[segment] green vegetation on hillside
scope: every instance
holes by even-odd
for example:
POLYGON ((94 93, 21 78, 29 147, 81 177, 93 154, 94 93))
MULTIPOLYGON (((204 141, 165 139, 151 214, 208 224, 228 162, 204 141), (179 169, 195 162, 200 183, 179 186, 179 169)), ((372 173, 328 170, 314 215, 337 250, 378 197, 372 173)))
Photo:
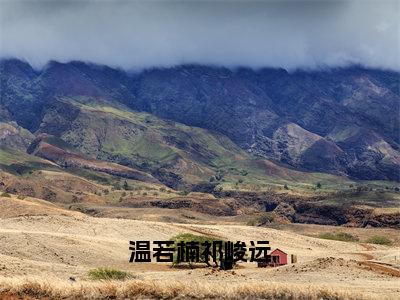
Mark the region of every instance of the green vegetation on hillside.
POLYGON ((17 151, 13 149, 1 148, 0 146, 0 169, 1 169, 15 175, 26 175, 36 170, 50 170, 57 171, 61 169, 59 167, 47 161, 42 159, 25 153, 21 151, 17 151))
POLYGON ((261 213, 252 219, 247 222, 247 225, 252 226, 258 226, 270 223, 273 223, 275 220, 275 216, 270 212, 263 212, 261 213))
POLYGON ((62 138, 78 148, 81 152, 90 154, 97 153, 96 158, 133 166, 146 171, 155 172, 161 168, 180 176, 185 183, 196 183, 209 181, 217 173, 223 174, 222 178, 216 181, 222 184, 224 190, 235 189, 251 190, 258 189, 265 190, 271 187, 279 187, 288 184, 296 188, 313 190, 318 182, 321 183, 323 191, 348 185, 353 182, 345 178, 323 173, 303 172, 297 171, 280 164, 264 160, 257 160, 241 149, 224 135, 166 120, 161 119, 147 113, 134 111, 124 107, 82 97, 61 99, 80 108, 81 113, 78 118, 74 121, 75 129, 64 132, 62 138), (100 138, 98 132, 102 132, 100 138))
POLYGON ((388 238, 384 236, 383 236, 376 235, 371 237, 365 242, 369 243, 383 245, 392 245, 393 242, 388 238))
MULTIPOLYGON (((260 192, 265 191, 312 194, 321 194, 344 190, 353 190, 359 183, 344 177, 324 173, 299 171, 280 163, 255 158, 240 148, 224 135, 199 128, 185 125, 156 117, 147 113, 130 110, 122 105, 87 97, 61 98, 57 99, 69 107, 75 106, 80 112, 77 118, 73 120, 73 126, 67 127, 57 138, 49 136, 46 141, 68 151, 81 153, 89 157, 114 162, 150 173, 164 183, 176 189, 189 190, 192 184, 207 183, 214 184, 216 189, 226 191, 235 190, 260 192)), ((38 169, 51 170, 59 170, 58 166, 24 153, 14 153, 0 149, 0 167, 16 175, 25 175, 38 169)), ((67 171, 104 184, 114 185, 115 179, 97 172, 71 169, 67 171)), ((59 122, 57 114, 49 114, 47 120, 48 124, 59 122)), ((367 184, 377 188, 388 183, 373 182, 367 184)), ((395 185, 389 183, 390 189, 395 185)))
POLYGON ((92 280, 124 280, 132 278, 132 277, 129 273, 115 269, 109 268, 95 268, 97 269, 93 269, 88 272, 88 277, 92 280))
POLYGON ((346 242, 355 242, 359 240, 358 238, 348 233, 340 232, 336 233, 323 233, 318 236, 320 238, 324 239, 341 241, 346 242))

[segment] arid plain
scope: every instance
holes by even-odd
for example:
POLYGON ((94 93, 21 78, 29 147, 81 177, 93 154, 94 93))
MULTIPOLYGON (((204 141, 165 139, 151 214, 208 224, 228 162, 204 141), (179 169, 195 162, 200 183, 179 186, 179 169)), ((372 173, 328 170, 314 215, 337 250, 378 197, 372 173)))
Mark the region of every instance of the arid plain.
POLYGON ((376 233, 388 236, 395 242, 392 246, 375 245, 358 242, 344 242, 321 239, 310 236, 310 232, 316 233, 333 229, 326 226, 291 224, 278 228, 237 225, 224 218, 220 224, 184 224, 110 218, 97 218, 66 210, 48 202, 29 197, 22 200, 13 196, 0 198, 1 211, 0 216, 0 294, 6 297, 12 295, 57 298, 108 298, 112 297, 163 298, 187 297, 228 298, 252 297, 259 298, 271 296, 298 299, 318 299, 324 295, 337 299, 398 299, 400 295, 400 251, 398 233, 395 229, 379 229, 343 228, 349 232, 362 238, 376 233), (130 240, 167 240, 179 233, 191 233, 236 241, 269 240, 272 248, 279 248, 298 257, 297 263, 275 268, 257 268, 255 263, 240 263, 234 270, 225 271, 209 268, 175 268, 165 263, 129 263, 130 252, 128 248, 130 240), (133 278, 123 282, 105 281, 94 282, 87 277, 88 270, 100 267, 109 267, 128 272, 133 278))

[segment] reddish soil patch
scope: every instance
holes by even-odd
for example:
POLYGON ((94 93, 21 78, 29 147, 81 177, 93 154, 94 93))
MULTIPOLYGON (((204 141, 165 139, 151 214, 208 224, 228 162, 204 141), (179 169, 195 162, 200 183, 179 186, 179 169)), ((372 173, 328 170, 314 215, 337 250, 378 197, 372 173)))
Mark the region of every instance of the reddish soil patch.
POLYGON ((396 277, 400 277, 400 270, 394 268, 389 266, 383 265, 377 262, 368 261, 364 261, 360 263, 370 269, 371 270, 380 273, 396 277))

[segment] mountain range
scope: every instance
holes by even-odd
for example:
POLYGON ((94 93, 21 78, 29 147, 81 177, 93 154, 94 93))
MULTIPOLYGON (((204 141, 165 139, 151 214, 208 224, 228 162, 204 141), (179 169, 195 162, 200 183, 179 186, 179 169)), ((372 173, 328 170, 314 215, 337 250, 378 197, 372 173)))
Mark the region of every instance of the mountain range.
POLYGON ((189 182, 213 181, 223 174, 234 176, 250 172, 258 179, 277 175, 287 180, 293 180, 319 172, 365 180, 400 180, 400 128, 399 123, 400 101, 400 76, 398 72, 354 66, 336 69, 287 71, 283 69, 264 68, 257 70, 246 68, 231 69, 217 66, 189 65, 150 69, 134 72, 77 61, 65 63, 51 61, 42 70, 35 70, 26 62, 15 59, 3 59, 0 63, 1 96, 0 103, 0 140, 2 148, 15 149, 44 158, 64 167, 83 167, 153 182, 159 181, 169 186, 178 187, 189 182))

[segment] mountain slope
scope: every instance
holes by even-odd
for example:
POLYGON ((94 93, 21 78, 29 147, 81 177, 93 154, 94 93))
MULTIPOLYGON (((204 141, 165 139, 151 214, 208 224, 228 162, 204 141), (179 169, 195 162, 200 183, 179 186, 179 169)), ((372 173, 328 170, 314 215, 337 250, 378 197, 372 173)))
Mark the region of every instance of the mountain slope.
MULTIPOLYGON (((261 185, 263 181, 279 180, 296 181, 305 183, 315 181, 313 173, 306 177, 304 173, 288 169, 273 163, 262 160, 258 161, 237 146, 228 138, 218 133, 208 131, 200 128, 187 126, 176 122, 163 120, 149 114, 133 111, 128 108, 119 108, 88 99, 81 99, 63 98, 58 100, 58 105, 66 104, 65 110, 71 106, 80 112, 76 115, 72 115, 64 122, 69 124, 68 128, 57 133, 60 138, 88 157, 113 162, 149 173, 171 187, 180 188, 201 182, 208 181, 212 178, 224 178, 229 181, 235 181, 241 178, 246 181, 258 181, 261 185)), ((39 128, 38 133, 48 132, 60 122, 59 115, 54 113, 50 110, 46 110, 44 121, 39 128)))
POLYGON ((99 66, 77 62, 65 63, 51 62, 42 71, 36 72, 26 63, 16 60, 2 60, 0 67, 1 86, 0 121, 12 121, 34 133, 46 133, 62 138, 90 157, 112 161, 141 168, 169 180, 175 181, 180 176, 192 177, 188 181, 203 179, 212 176, 218 168, 217 160, 237 160, 231 149, 249 157, 236 146, 256 157, 272 159, 306 170, 339 174, 346 174, 359 179, 380 179, 399 180, 399 112, 400 98, 398 73, 367 69, 355 67, 314 72, 299 71, 291 74, 284 70, 264 69, 257 71, 246 69, 231 70, 224 68, 191 65, 147 70, 133 75, 104 66, 99 66), (212 132, 212 139, 206 130, 201 138, 200 129, 183 126, 175 122, 206 129, 212 132), (142 114, 137 111, 146 111, 154 116, 142 114))
MULTIPOLYGON (((128 108, 121 108, 110 106, 98 100, 94 102, 92 98, 54 98, 54 103, 63 114, 56 113, 52 106, 45 109, 43 121, 36 132, 36 139, 32 134, 27 147, 19 146, 18 151, 28 151, 27 162, 32 155, 38 156, 61 168, 66 168, 73 172, 78 168, 98 172, 102 172, 119 177, 151 182, 153 177, 170 187, 177 189, 196 189, 197 184, 203 184, 207 191, 212 191, 215 186, 222 183, 232 185, 240 181, 245 185, 265 186, 277 184, 281 186, 287 183, 312 185, 320 181, 330 184, 346 183, 346 179, 320 173, 307 173, 293 170, 264 159, 256 159, 237 146, 228 138, 218 133, 213 133, 203 129, 160 119, 150 114, 133 111, 128 108), (76 114, 67 114, 70 109, 77 110, 76 114)), ((18 154, 14 157, 12 147, 5 144, 6 150, 2 152, 13 161, 19 161, 18 154)), ((27 164, 25 168, 17 173, 24 174, 32 163, 20 161, 21 165, 27 164)), ((5 170, 15 171, 15 164, 5 163, 5 170)))
MULTIPOLYGON (((329 134, 339 128, 351 129, 355 127, 366 128, 387 142, 396 154, 399 146, 399 114, 400 96, 394 92, 399 83, 399 74, 388 72, 391 84, 375 76, 374 71, 357 68, 331 70, 324 72, 298 72, 291 74, 283 70, 265 69, 257 72, 245 69, 234 71, 221 68, 213 68, 198 66, 182 66, 171 69, 156 69, 144 72, 138 76, 136 89, 138 97, 150 103, 149 111, 162 117, 176 120, 189 125, 194 125, 222 132, 244 149, 259 156, 277 159, 293 165, 311 170, 344 172, 358 176, 355 162, 361 160, 370 171, 366 177, 370 179, 392 179, 399 180, 398 172, 378 171, 369 159, 350 151, 361 147, 370 149, 376 157, 381 155, 378 149, 372 150, 372 144, 366 139, 362 144, 346 143, 344 150, 329 139, 329 134), (284 132, 290 124, 296 124, 299 129, 295 144, 308 144, 307 139, 313 134, 318 136, 319 143, 307 145, 309 150, 295 156, 284 132), (315 162, 316 152, 326 152, 327 156, 322 156, 315 162)), ((398 157, 392 157, 393 167, 399 167, 398 157)))

